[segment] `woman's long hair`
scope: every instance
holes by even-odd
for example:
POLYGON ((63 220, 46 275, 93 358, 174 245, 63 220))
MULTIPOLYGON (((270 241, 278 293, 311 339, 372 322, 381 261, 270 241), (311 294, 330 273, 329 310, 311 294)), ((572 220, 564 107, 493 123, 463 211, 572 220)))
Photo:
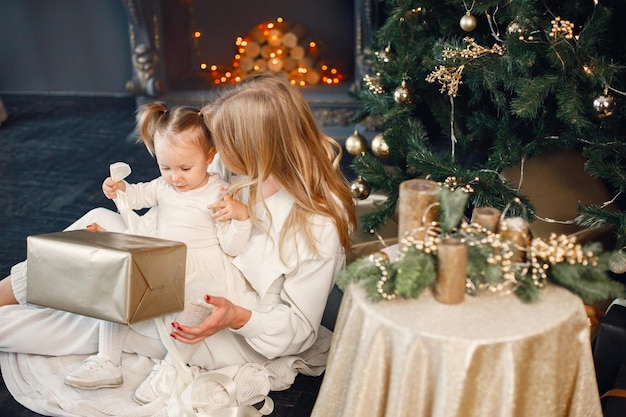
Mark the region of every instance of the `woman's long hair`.
POLYGON ((218 152, 223 160, 228 162, 234 170, 247 176, 248 181, 237 187, 250 186, 250 216, 255 220, 252 208, 255 203, 263 202, 262 182, 271 175, 276 181, 295 201, 295 206, 289 216, 280 241, 286 243, 286 234, 305 233, 307 245, 314 253, 318 253, 317 245, 324 242, 316 242, 310 230, 309 220, 312 215, 321 215, 331 218, 336 226, 340 242, 347 251, 350 243, 350 233, 356 223, 355 205, 348 184, 338 165, 342 155, 341 145, 318 129, 310 108, 300 91, 285 80, 272 75, 260 75, 250 77, 224 92, 202 111, 214 137, 218 152))

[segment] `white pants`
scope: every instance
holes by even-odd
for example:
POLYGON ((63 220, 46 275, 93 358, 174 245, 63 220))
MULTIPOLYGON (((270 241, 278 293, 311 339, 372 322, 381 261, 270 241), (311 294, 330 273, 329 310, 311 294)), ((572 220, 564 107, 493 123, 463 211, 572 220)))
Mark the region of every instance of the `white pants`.
MULTIPOLYGON (((11 270, 11 280, 15 297, 20 304, 0 307, 0 321, 4 322, 0 327, 0 351, 41 354, 54 356, 72 354, 90 354, 98 351, 99 320, 53 309, 40 307, 26 304, 26 278, 27 266, 25 261, 15 265, 11 270)), ((130 332, 125 348, 127 352, 137 353, 157 359, 164 357, 166 352, 160 340, 154 323, 149 321, 139 324, 140 332, 130 332)), ((96 208, 86 214, 65 230, 74 230, 85 229, 88 224, 97 223, 108 231, 121 232, 127 228, 120 215, 108 209, 96 208)))
MULTIPOLYGON (((98 350, 99 320, 63 311, 26 304, 26 261, 14 266, 11 271, 11 278, 15 297, 21 304, 0 307, 0 351, 57 356, 75 354, 95 354, 98 350)), ((213 369, 236 364, 265 362, 266 358, 251 348, 242 337, 227 330, 223 330, 201 342, 190 362, 207 369, 213 369)), ((132 324, 123 349, 126 353, 137 353, 155 359, 163 359, 168 352, 160 339, 155 319, 132 324)), ((74 230, 83 229, 91 223, 97 223, 108 231, 123 232, 127 227, 118 213, 102 208, 93 209, 65 230, 74 230)), ((176 320, 176 313, 166 316, 162 319, 167 327, 171 321, 176 320)))

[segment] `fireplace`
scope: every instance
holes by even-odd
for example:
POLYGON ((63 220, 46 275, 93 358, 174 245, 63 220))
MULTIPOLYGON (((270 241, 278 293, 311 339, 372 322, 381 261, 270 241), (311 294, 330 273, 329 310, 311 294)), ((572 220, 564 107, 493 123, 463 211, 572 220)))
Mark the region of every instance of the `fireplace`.
POLYGON ((322 82, 305 86, 302 91, 323 124, 345 124, 359 105, 346 93, 367 74, 366 55, 374 31, 378 25, 380 2, 376 0, 318 0, 314 2, 295 2, 291 0, 273 0, 265 2, 246 0, 217 2, 210 0, 123 0, 128 16, 133 72, 133 78, 127 84, 127 89, 140 100, 158 97, 167 101, 201 105, 216 89, 215 74, 211 72, 211 64, 222 69, 233 65, 237 53, 236 38, 250 35, 252 30, 260 24, 281 20, 290 26, 298 27, 302 39, 315 41, 324 60, 341 75, 339 82, 329 85, 322 82))

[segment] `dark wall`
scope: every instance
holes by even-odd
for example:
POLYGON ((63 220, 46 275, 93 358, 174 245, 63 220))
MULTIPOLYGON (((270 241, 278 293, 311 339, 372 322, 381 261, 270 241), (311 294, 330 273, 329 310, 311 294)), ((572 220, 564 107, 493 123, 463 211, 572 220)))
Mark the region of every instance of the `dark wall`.
POLYGON ((0 0, 0 92, 23 93, 55 93, 121 95, 129 95, 125 88, 126 81, 132 77, 128 23, 122 0, 0 0))

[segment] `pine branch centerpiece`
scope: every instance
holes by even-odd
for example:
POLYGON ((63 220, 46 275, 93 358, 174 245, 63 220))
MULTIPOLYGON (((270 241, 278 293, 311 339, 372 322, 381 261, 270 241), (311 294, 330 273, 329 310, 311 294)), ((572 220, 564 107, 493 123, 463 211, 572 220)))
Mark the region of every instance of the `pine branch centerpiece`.
MULTIPOLYGON (((459 186, 454 178, 449 178, 437 187, 438 220, 425 222, 401 233, 397 259, 390 259, 386 252, 378 252, 357 259, 340 273, 337 284, 343 289, 353 282, 362 282, 371 301, 390 300, 397 298, 418 298, 425 289, 432 288, 439 302, 454 304, 462 302, 464 294, 477 295, 483 292, 510 294, 515 293, 524 303, 539 300, 541 290, 549 282, 562 286, 579 296, 588 304, 603 300, 626 296, 623 285, 611 279, 609 272, 609 259, 615 254, 603 249, 601 244, 593 242, 582 245, 572 236, 553 234, 547 239, 530 236, 526 221, 520 217, 505 217, 506 212, 489 207, 475 208, 469 222, 464 216, 472 189, 471 185, 459 186), (459 295, 458 283, 459 267, 461 267, 461 292, 459 295)), ((400 221, 408 215, 415 219, 415 213, 399 212, 400 221)), ((426 205, 415 202, 414 207, 433 207, 432 203, 426 205)), ((411 210, 411 205, 404 203, 405 210, 411 210)), ((417 199, 426 197, 417 194, 417 199)))

